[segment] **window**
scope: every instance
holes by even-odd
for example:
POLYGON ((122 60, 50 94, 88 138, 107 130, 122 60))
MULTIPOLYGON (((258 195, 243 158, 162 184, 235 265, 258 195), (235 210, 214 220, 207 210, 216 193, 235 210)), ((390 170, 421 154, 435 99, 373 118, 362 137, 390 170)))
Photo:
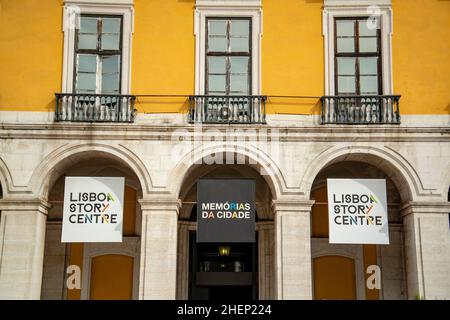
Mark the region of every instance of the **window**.
POLYGON ((377 94, 388 95, 393 95, 392 51, 393 14, 391 0, 324 0, 324 5, 322 17, 324 42, 325 82, 325 96, 377 94), (342 82, 338 83, 338 72, 339 70, 342 82), (341 65, 338 70, 338 60, 341 65))
POLYGON ((195 45, 195 95, 189 97, 190 103, 188 121, 192 123, 200 122, 205 123, 265 123, 265 97, 261 95, 261 47, 262 25, 262 8, 260 0, 244 1, 224 0, 220 1, 202 0, 196 0, 194 21, 195 45))
POLYGON ((131 59, 134 12, 133 5, 133 0, 104 0, 100 1, 82 0, 64 1, 63 22, 64 42, 62 84, 61 92, 69 94, 76 93, 85 93, 89 94, 98 93, 110 94, 114 92, 124 95, 129 94, 131 85, 130 81, 131 59), (77 84, 77 74, 81 75, 77 84), (119 79, 119 85, 117 85, 117 75, 119 79), (102 77, 102 68, 105 73, 102 77))
POLYGON ((220 1, 196 0, 194 20, 195 48, 195 95, 261 95, 261 48, 262 26, 262 6, 260 0, 244 1, 224 0, 220 1))
POLYGON ((74 92, 79 93, 104 94, 119 94, 121 91, 121 71, 122 49, 122 16, 104 16, 80 15, 79 28, 76 33, 75 52, 74 92))
POLYGON ((209 95, 247 95, 251 94, 251 66, 252 62, 251 55, 251 22, 250 18, 207 18, 206 37, 206 68, 205 73, 207 76, 205 83, 205 92, 209 95))
POLYGON ((335 19, 335 24, 334 28, 335 32, 335 86, 337 95, 375 95, 382 94, 381 63, 381 33, 379 19, 370 19, 366 17, 358 18, 346 18, 340 17, 335 19))

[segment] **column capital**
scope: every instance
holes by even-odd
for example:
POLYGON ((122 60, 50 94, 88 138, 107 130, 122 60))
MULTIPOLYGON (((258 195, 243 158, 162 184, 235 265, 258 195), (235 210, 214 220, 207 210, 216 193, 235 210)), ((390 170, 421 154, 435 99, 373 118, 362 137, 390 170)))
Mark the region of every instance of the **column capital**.
POLYGON ((420 214, 450 214, 450 202, 407 202, 402 205, 400 209, 401 216, 404 217, 408 215, 413 213, 420 214))
POLYGON ((37 198, 17 198, 13 197, 15 198, 10 198, 0 199, 0 211, 7 211, 12 212, 16 211, 20 212, 29 211, 38 212, 47 215, 48 211, 51 207, 51 204, 45 200, 37 198))
POLYGON ((313 205, 315 201, 313 200, 296 200, 288 199, 290 200, 281 199, 279 200, 272 200, 271 206, 274 213, 276 214, 280 212, 303 213, 310 213, 311 211, 312 205, 313 205))
POLYGON ((182 202, 178 199, 170 198, 143 198, 138 200, 141 206, 142 211, 155 211, 174 211, 178 214, 179 211, 181 207, 182 202))

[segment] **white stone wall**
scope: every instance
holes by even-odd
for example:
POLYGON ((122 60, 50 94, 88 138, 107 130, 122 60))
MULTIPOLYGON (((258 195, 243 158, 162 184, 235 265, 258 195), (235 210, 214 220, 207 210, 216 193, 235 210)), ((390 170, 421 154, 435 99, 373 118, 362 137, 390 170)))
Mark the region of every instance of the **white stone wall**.
MULTIPOLYGON (((22 224, 19 215, 25 212, 13 204, 22 201, 46 201, 51 184, 64 170, 82 159, 106 156, 128 166, 137 176, 141 185, 143 199, 166 199, 176 202, 184 178, 193 164, 212 153, 223 152, 229 155, 245 156, 252 166, 263 173, 271 189, 273 199, 287 201, 308 201, 312 184, 319 171, 330 163, 347 160, 367 162, 383 170, 397 186, 405 204, 426 203, 428 209, 403 215, 405 267, 409 298, 413 298, 416 293, 425 297, 450 297, 450 277, 446 275, 450 255, 448 245, 449 231, 447 214, 450 210, 446 197, 450 182, 450 130, 445 120, 433 121, 426 118, 421 126, 416 125, 421 119, 409 119, 404 126, 317 126, 308 118, 294 117, 287 119, 270 116, 268 126, 239 126, 241 130, 251 130, 248 144, 231 141, 201 142, 202 137, 220 137, 221 133, 237 127, 216 125, 200 128, 186 124, 183 115, 139 116, 134 124, 107 124, 53 123, 50 114, 1 112, 0 117, 0 179, 4 196, 0 203, 2 214, 0 237, 1 248, 0 295, 7 298, 40 297, 41 274, 30 266, 38 261, 42 266, 44 239, 41 219, 34 216, 43 212, 37 207, 26 211, 27 217, 22 224), (255 140, 255 134, 268 130, 273 143, 262 144, 255 140), (24 266, 20 271, 24 286, 15 286, 16 276, 8 269, 24 266), (14 233, 18 236, 28 232, 21 245, 10 240, 14 233), (29 287, 34 289, 23 293, 29 287)), ((167 236, 164 248, 176 247, 177 241, 176 234, 163 233, 166 225, 173 231, 177 228, 175 210, 143 218, 143 245, 155 240, 154 235, 144 233, 154 231, 167 236), (152 220, 161 223, 159 227, 147 226, 152 220)), ((154 277, 163 268, 168 268, 175 274, 176 256, 168 252, 166 265, 154 265, 154 277)), ((175 297, 175 287, 171 281, 166 293, 151 292, 150 297, 175 297)), ((385 283, 398 287, 398 273, 385 274, 385 283)), ((398 255, 399 247, 382 252, 382 256, 398 255)), ((384 298, 397 297, 401 293, 386 289, 384 298)), ((151 255, 147 248, 162 248, 155 244, 141 250, 151 255)), ((393 270, 397 268, 387 260, 383 264, 393 270)), ((55 295, 59 289, 49 283, 55 295)), ((141 282, 160 278, 141 278, 141 282)), ((237 136, 241 138, 245 136, 241 131, 237 136)), ((176 275, 169 279, 175 283, 176 275)), ((164 251, 158 256, 163 259, 164 251)), ((140 292, 141 299, 146 294, 140 292)))
POLYGON ((66 255, 67 244, 61 242, 61 222, 49 222, 47 224, 45 240, 44 270, 42 280, 42 286, 41 299, 46 300, 62 300, 65 296, 65 287, 64 285, 65 277, 66 255))

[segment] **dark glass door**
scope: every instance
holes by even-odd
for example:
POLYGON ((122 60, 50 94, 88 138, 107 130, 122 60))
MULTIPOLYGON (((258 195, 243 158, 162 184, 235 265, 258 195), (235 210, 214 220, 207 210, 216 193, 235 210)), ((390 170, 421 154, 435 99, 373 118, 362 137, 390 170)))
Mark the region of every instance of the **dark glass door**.
POLYGON ((254 243, 196 243, 196 232, 190 232, 190 239, 189 287, 189 299, 196 300, 210 300, 214 301, 235 300, 255 300, 258 298, 257 279, 257 241, 254 243))

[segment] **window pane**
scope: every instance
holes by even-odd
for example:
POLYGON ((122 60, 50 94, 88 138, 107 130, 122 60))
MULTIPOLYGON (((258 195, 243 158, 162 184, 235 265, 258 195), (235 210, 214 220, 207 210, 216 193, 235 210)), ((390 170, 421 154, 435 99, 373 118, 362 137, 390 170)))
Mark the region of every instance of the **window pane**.
POLYGON ((78 48, 81 49, 96 49, 97 47, 97 35, 91 35, 83 34, 79 34, 78 43, 78 48))
POLYGON ((102 93, 115 93, 119 91, 119 75, 117 74, 110 74, 106 75, 103 75, 102 80, 102 93))
POLYGON ((94 91, 95 93, 96 85, 96 74, 94 73, 78 73, 77 76, 77 81, 76 85, 77 91, 94 91))
POLYGON ((231 36, 241 36, 248 37, 249 35, 249 21, 241 20, 243 21, 237 20, 232 20, 231 23, 231 36))
POLYGON ((226 20, 209 20, 209 24, 208 33, 210 35, 219 35, 226 36, 227 28, 227 24, 226 20))
POLYGON ((102 35, 101 44, 101 48, 104 50, 119 50, 119 47, 120 39, 119 35, 102 35))
POLYGON ((208 80, 208 91, 218 91, 225 92, 226 86, 226 79, 225 75, 209 75, 208 80))
POLYGON ((378 23, 378 19, 372 20, 374 19, 366 19, 368 20, 360 21, 358 22, 359 26, 359 35, 362 36, 377 36, 378 23))
POLYGON ((352 76, 338 76, 338 89, 339 93, 347 93, 347 94, 356 92, 356 85, 355 83, 356 77, 352 76))
POLYGON ((97 18, 83 17, 81 17, 80 20, 80 33, 97 33, 97 18))
POLYGON ((338 65, 338 74, 341 75, 355 75, 356 70, 355 66, 355 62, 356 58, 350 58, 342 57, 337 59, 338 65))
POLYGON ((113 56, 102 57, 102 72, 103 74, 112 73, 118 73, 119 71, 119 55, 115 55, 113 56))
POLYGON ((337 52, 341 53, 345 52, 350 53, 348 52, 353 52, 355 51, 354 44, 354 38, 338 38, 337 41, 337 52))
POLYGON ((373 38, 372 37, 368 38, 360 38, 359 41, 359 48, 360 52, 377 52, 377 38, 373 38))
POLYGON ((208 94, 211 95, 225 95, 225 91, 209 91, 208 94))
POLYGON ((230 40, 231 44, 231 51, 234 52, 249 52, 249 39, 247 38, 233 38, 233 36, 230 40))
POLYGON ((360 74, 363 75, 376 75, 378 71, 378 58, 376 57, 366 57, 364 58, 359 58, 359 64, 360 74))
POLYGON ((103 18, 102 23, 102 33, 115 33, 119 34, 120 32, 120 18, 103 18))
POLYGON ((226 72, 226 57, 208 57, 208 72, 210 73, 214 73, 225 74, 226 72))
POLYGON ((338 37, 343 36, 350 36, 350 37, 354 36, 354 20, 348 20, 350 21, 344 20, 337 20, 336 23, 336 34, 338 37))
POLYGON ((225 37, 209 37, 208 40, 208 51, 214 51, 223 52, 227 51, 227 42, 225 37))
POLYGON ((77 68, 79 72, 88 72, 95 73, 97 69, 97 57, 94 55, 92 55, 78 54, 78 64, 77 68))
POLYGON ((231 75, 230 82, 230 89, 232 94, 248 94, 248 76, 246 75, 231 75))
POLYGON ((378 80, 377 76, 361 76, 360 79, 360 88, 361 94, 378 94, 378 85, 377 80, 378 80))
POLYGON ((231 66, 231 73, 234 74, 248 74, 248 69, 249 57, 232 57, 230 58, 231 66))

